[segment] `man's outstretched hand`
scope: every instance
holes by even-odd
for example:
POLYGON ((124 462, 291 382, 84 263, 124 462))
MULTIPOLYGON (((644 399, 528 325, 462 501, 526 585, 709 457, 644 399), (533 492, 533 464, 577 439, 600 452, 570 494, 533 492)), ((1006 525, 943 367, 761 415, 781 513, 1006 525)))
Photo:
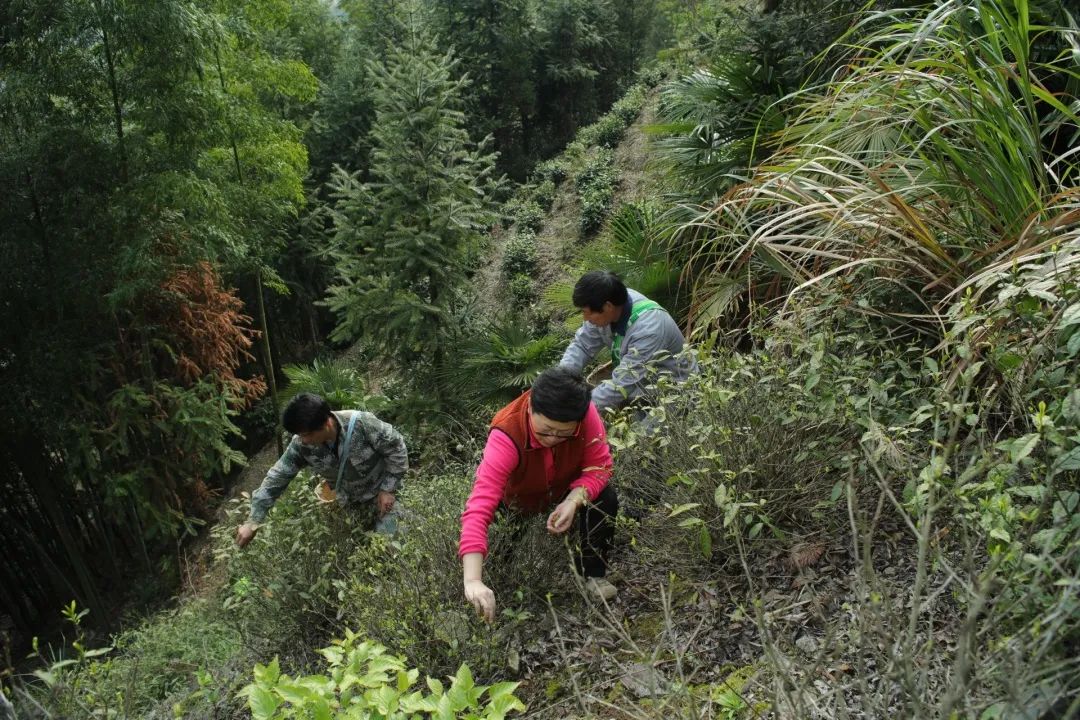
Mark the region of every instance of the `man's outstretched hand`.
POLYGON ((258 529, 258 526, 252 523, 246 522, 238 527, 235 540, 237 545, 242 548, 246 546, 255 536, 258 529))
POLYGON ((395 498, 394 494, 380 490, 376 497, 376 503, 378 511, 380 517, 384 516, 394 508, 395 498))

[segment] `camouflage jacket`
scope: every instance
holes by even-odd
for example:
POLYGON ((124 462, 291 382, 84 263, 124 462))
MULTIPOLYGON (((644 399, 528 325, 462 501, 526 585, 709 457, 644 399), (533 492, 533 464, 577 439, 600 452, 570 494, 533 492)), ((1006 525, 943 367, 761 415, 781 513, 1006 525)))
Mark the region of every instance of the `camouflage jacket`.
POLYGON ((271 507, 302 468, 308 468, 329 481, 336 491, 338 503, 343 505, 359 503, 370 500, 380 491, 395 493, 408 466, 406 445, 400 433, 391 425, 381 421, 369 412, 345 410, 333 413, 338 425, 338 434, 334 447, 324 444, 315 446, 302 443, 299 437, 294 435, 284 453, 270 469, 259 488, 252 494, 250 522, 263 523, 271 507), (350 419, 354 414, 358 415, 340 485, 337 481, 341 452, 350 419))

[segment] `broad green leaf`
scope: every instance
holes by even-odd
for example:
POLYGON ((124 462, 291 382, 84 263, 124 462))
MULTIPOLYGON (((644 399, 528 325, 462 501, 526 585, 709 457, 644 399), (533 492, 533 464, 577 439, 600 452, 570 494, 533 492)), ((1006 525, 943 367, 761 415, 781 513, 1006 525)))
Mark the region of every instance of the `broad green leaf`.
POLYGON ((295 705, 301 706, 309 701, 313 701, 319 697, 317 693, 309 688, 287 679, 282 679, 274 688, 282 699, 295 705))
POLYGON ((329 662, 332 667, 340 664, 344 661, 344 652, 338 647, 332 647, 320 648, 318 652, 329 662))
POLYGON ((276 684, 280 676, 280 667, 278 658, 276 657, 267 665, 256 664, 254 670, 254 677, 256 682, 261 685, 271 686, 276 684))
POLYGON ((703 557, 707 560, 712 560, 713 548, 712 538, 707 526, 703 523, 699 529, 698 545, 703 557))
POLYGON ((1040 441, 1040 435, 1037 433, 1032 433, 1027 435, 998 443, 997 447, 1001 449, 1005 450, 1009 453, 1010 461, 1015 464, 1020 462, 1028 457, 1033 451, 1040 441))
POLYGON ((840 497, 843 492, 844 488, 844 481, 837 481, 834 485, 830 494, 830 502, 835 503, 840 497))
POLYGON ((1055 466, 1057 470, 1062 471, 1080 470, 1080 445, 1068 451, 1056 459, 1055 466))
POLYGON ((681 504, 672 509, 668 517, 672 518, 690 510, 700 507, 700 503, 688 503, 684 504, 681 504))
POLYGON ((250 685, 251 690, 248 694, 248 706, 252 713, 254 720, 270 720, 274 715, 281 702, 272 692, 261 687, 250 685))

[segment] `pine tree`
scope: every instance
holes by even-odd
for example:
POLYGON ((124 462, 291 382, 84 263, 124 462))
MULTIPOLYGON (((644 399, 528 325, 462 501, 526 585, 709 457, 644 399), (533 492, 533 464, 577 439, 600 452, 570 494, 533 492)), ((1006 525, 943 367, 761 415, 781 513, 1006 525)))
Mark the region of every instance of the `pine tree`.
POLYGON ((365 337, 385 356, 433 370, 442 366, 453 330, 450 314, 455 298, 469 276, 471 252, 495 218, 492 191, 498 183, 493 176, 495 156, 488 151, 490 137, 475 145, 468 136, 461 98, 468 79, 455 76, 456 63, 451 54, 438 55, 430 39, 413 29, 400 45, 390 50, 384 62, 371 67, 376 115, 371 135, 373 148, 369 183, 361 183, 357 176, 338 169, 331 183, 336 201, 331 255, 337 265, 337 281, 330 289, 327 304, 339 318, 331 337, 339 342, 365 337))

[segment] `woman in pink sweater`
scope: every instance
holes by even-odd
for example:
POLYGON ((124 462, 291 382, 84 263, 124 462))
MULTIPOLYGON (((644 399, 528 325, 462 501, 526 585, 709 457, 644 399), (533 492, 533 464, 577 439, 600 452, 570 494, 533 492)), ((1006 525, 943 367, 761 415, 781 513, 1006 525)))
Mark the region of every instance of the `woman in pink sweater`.
POLYGON ((559 367, 542 372, 529 390, 498 412, 493 418, 487 444, 463 515, 459 554, 462 559, 465 597, 488 622, 495 619, 495 593, 482 582, 482 570, 487 551, 487 530, 499 505, 523 517, 548 512, 546 527, 552 535, 566 532, 578 516, 581 551, 577 564, 590 592, 606 600, 614 598, 617 589, 604 578, 619 501, 609 482, 612 464, 603 423, 595 406, 590 402, 591 391, 580 375, 559 367))

